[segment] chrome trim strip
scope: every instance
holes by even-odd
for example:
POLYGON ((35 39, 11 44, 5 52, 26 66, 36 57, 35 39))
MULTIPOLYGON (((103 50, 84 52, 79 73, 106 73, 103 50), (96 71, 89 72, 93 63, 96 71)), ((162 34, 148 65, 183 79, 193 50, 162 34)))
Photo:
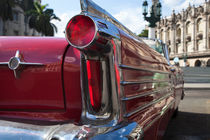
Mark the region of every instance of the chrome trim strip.
POLYGON ((163 108, 160 114, 159 115, 159 116, 158 116, 154 119, 146 126, 145 125, 144 131, 145 131, 151 126, 159 119, 161 118, 162 115, 163 116, 168 109, 175 103, 175 101, 174 99, 171 103, 163 107, 163 108))
POLYGON ((157 70, 150 70, 148 69, 135 67, 122 64, 118 66, 122 69, 128 69, 132 70, 143 71, 155 73, 167 74, 171 74, 168 72, 164 72, 157 70))
POLYGON ((24 65, 37 66, 43 66, 45 64, 39 63, 30 63, 24 62, 20 62, 20 65, 24 65))
POLYGON ((147 80, 149 81, 134 81, 136 82, 132 81, 121 81, 121 85, 124 85, 122 86, 126 85, 139 84, 153 83, 157 83, 170 82, 170 80, 149 80, 151 81, 147 80))
POLYGON ((8 65, 8 62, 0 62, 0 65, 8 65))
POLYGON ((124 101, 127 101, 135 99, 146 96, 153 94, 157 94, 155 93, 166 91, 172 89, 170 88, 167 88, 159 90, 148 91, 141 94, 135 95, 136 96, 125 97, 120 100, 124 101))
POLYGON ((170 94, 167 94, 164 96, 160 98, 149 103, 139 107, 133 111, 130 112, 125 114, 124 117, 126 117, 126 118, 131 116, 144 109, 159 102, 163 100, 172 95, 174 94, 172 93, 168 93, 170 94))

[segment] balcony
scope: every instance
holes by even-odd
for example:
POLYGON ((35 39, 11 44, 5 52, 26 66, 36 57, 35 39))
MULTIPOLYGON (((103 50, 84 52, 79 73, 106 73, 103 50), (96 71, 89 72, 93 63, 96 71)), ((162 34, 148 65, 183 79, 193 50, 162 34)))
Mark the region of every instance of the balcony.
POLYGON ((181 43, 181 41, 180 37, 177 37, 176 39, 176 43, 179 44, 181 43))
POLYGON ((186 35, 186 42, 191 42, 191 35, 187 34, 189 35, 186 35))
POLYGON ((198 40, 202 40, 203 38, 203 33, 202 32, 198 32, 196 38, 198 40))

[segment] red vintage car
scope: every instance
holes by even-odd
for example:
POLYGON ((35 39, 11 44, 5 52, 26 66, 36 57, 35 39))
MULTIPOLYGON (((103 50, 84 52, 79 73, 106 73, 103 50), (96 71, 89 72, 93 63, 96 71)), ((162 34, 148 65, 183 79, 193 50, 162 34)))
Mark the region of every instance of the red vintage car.
POLYGON ((180 100, 183 96, 183 80, 182 71, 178 67, 170 65, 167 47, 161 43, 157 45, 159 52, 154 48, 148 45, 142 40, 121 24, 103 9, 90 0, 81 0, 81 6, 82 10, 81 14, 74 16, 67 25, 66 30, 66 39, 62 38, 34 37, 0 37, 0 140, 59 140, 82 139, 121 139, 160 140, 164 134, 168 123, 172 115, 178 107, 180 100))

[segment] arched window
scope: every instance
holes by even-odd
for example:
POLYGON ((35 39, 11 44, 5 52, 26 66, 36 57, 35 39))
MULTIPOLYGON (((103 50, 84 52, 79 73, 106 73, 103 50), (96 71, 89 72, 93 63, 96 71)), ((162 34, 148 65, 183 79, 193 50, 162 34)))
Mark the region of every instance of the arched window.
POLYGON ((180 38, 181 38, 181 28, 178 28, 177 31, 177 37, 180 38))
POLYGON ((190 22, 187 22, 186 27, 186 33, 188 36, 191 32, 190 31, 190 22))
POLYGON ((210 15, 209 17, 209 30, 210 28, 210 15))
POLYGON ((181 43, 181 29, 178 25, 176 32, 176 43, 179 44, 181 43))
POLYGON ((207 63, 207 67, 210 67, 210 59, 208 59, 207 63))
POLYGON ((171 40, 170 33, 170 28, 168 28, 167 31, 167 40, 171 40))
POLYGON ((163 28, 160 33, 160 40, 163 40, 163 35, 164 33, 163 28))
POLYGON ((195 63, 195 67, 201 67, 201 61, 200 60, 196 60, 195 63))
POLYGON ((202 30, 201 24, 202 20, 200 17, 197 21, 197 32, 201 32, 202 30))

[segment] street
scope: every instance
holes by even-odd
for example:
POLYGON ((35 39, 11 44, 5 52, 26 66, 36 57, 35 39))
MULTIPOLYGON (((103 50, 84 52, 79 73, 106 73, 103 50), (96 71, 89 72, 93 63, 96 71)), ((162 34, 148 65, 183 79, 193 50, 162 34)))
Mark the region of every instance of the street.
POLYGON ((172 118, 170 122, 169 123, 168 128, 165 134, 165 136, 163 140, 210 140, 210 88, 209 90, 205 89, 205 90, 198 89, 196 90, 186 90, 185 92, 185 96, 184 100, 182 100, 179 106, 179 112, 176 118, 172 118))

